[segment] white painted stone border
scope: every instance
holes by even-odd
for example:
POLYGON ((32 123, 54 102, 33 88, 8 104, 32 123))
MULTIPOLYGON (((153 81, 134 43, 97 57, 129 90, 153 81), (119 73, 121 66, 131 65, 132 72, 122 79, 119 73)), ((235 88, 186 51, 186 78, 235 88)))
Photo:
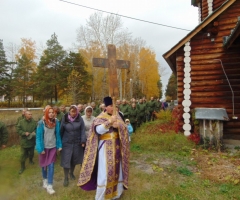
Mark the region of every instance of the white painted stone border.
POLYGON ((199 1, 198 6, 198 21, 200 25, 201 22, 201 3, 199 1))
POLYGON ((190 121, 190 111, 191 101, 190 97, 191 93, 191 85, 190 87, 191 81, 191 73, 190 75, 191 69, 191 64, 190 66, 191 59, 190 54, 191 56, 191 50, 190 41, 186 43, 184 49, 184 78, 183 80, 184 84, 184 88, 183 92, 184 96, 184 100, 183 100, 182 104, 184 108, 183 119, 184 119, 184 123, 183 127, 184 133, 185 136, 189 136, 191 134, 190 132, 191 128, 190 121))
POLYGON ((208 15, 210 15, 213 11, 213 0, 207 0, 208 4, 208 15))

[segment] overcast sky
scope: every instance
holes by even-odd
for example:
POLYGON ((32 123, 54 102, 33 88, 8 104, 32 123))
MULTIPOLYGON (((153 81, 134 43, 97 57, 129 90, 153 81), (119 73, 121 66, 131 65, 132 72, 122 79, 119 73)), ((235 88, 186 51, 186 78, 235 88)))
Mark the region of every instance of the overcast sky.
MULTIPOLYGON (((54 32, 57 34, 59 43, 67 50, 73 46, 73 43, 76 43, 76 31, 81 25, 85 25, 87 18, 96 11, 57 0, 0 0, 0 20, 1 24, 0 39, 3 39, 3 43, 4 47, 11 43, 21 45, 21 38, 30 38, 35 41, 37 46, 44 44, 44 46, 54 32)), ((191 30, 195 28, 198 24, 198 8, 191 6, 191 0, 104 0, 66 0, 66 1, 118 14, 166 25, 191 30)), ((122 17, 124 27, 127 28, 134 38, 139 37, 146 41, 147 46, 151 47, 155 51, 157 59, 161 66, 166 67, 168 74, 162 78, 164 88, 168 81, 171 71, 168 65, 162 57, 163 54, 171 48, 185 36, 190 32, 147 23, 146 23, 122 17)))

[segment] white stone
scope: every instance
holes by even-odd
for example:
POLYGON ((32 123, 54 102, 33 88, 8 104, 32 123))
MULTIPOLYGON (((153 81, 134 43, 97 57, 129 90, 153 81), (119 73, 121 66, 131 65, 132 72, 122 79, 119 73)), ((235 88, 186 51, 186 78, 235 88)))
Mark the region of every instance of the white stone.
POLYGON ((184 83, 184 88, 186 89, 190 89, 190 84, 186 83, 185 85, 184 83))
POLYGON ((185 131, 190 131, 191 129, 191 125, 189 124, 185 124, 184 123, 183 128, 185 131))
POLYGON ((184 123, 187 124, 191 123, 190 122, 190 120, 188 119, 184 119, 184 123))
POLYGON ((186 52, 185 51, 184 56, 190 56, 190 52, 186 52))
POLYGON ((187 84, 191 83, 191 78, 189 77, 185 77, 187 78, 184 78, 183 82, 185 83, 189 83, 187 84))
POLYGON ((185 67, 184 70, 185 73, 190 73, 191 69, 190 67, 185 67))
POLYGON ((184 131, 184 135, 187 136, 189 136, 191 134, 190 131, 184 131))
POLYGON ((191 94, 191 90, 189 89, 184 89, 183 92, 184 95, 190 95, 191 94))
POLYGON ((191 47, 189 46, 185 46, 184 49, 184 51, 188 52, 186 51, 190 52, 191 51, 191 47))
POLYGON ((184 119, 190 119, 190 114, 188 113, 184 113, 183 116, 184 119))
POLYGON ((184 60, 185 63, 190 63, 191 59, 190 57, 185 57, 184 60))
MULTIPOLYGON (((186 113, 190 112, 190 108, 188 107, 184 107, 184 112, 186 113)), ((186 121, 185 123, 187 123, 186 121)), ((185 118, 185 120, 186 120, 186 119, 185 118)))
POLYGON ((190 95, 184 95, 184 99, 186 100, 190 100, 190 95))
POLYGON ((188 72, 185 72, 184 77, 190 77, 192 75, 188 72))
POLYGON ((182 103, 183 106, 186 107, 190 107, 191 105, 191 101, 189 100, 183 100, 182 103))

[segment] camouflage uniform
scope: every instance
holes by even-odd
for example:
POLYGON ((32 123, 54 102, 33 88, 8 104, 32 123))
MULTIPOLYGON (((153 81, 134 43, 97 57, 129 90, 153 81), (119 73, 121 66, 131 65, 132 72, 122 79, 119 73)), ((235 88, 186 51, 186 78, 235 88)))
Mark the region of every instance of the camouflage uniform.
POLYGON ((94 108, 93 111, 93 116, 96 117, 101 113, 101 110, 98 108, 94 108))
POLYGON ((36 133, 37 123, 37 122, 32 119, 28 120, 26 118, 21 120, 20 120, 18 124, 17 125, 17 132, 20 136, 21 140, 20 139, 21 151, 21 155, 20 159, 21 165, 21 169, 25 170, 25 162, 27 158, 28 157, 29 157, 29 161, 32 165, 33 163, 34 152, 35 142, 35 137, 26 136, 26 132, 32 133, 36 133))
POLYGON ((150 121, 154 120, 153 112, 156 111, 156 101, 155 100, 151 100, 147 102, 148 112, 149 112, 148 121, 150 121))
POLYGON ((138 118, 139 112, 136 106, 134 109, 132 106, 128 109, 128 117, 133 128, 133 132, 135 132, 137 127, 138 118))
POLYGON ((139 112, 138 119, 138 126, 142 125, 141 124, 146 122, 146 118, 147 112, 148 114, 147 108, 145 103, 139 103, 138 105, 137 103, 138 114, 139 112))
POLYGON ((62 118, 64 115, 64 113, 63 112, 59 112, 59 114, 58 112, 56 117, 59 121, 61 123, 62 118))
POLYGON ((129 112, 129 108, 130 108, 128 104, 121 104, 120 106, 120 110, 123 114, 125 119, 128 118, 129 112))

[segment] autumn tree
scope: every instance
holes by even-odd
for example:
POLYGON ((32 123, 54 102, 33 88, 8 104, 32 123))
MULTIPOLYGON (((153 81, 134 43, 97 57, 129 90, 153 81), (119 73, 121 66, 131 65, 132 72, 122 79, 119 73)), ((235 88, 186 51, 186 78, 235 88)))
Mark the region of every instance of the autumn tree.
POLYGON ((152 50, 145 48, 141 48, 139 55, 139 72, 138 70, 139 78, 139 85, 143 86, 142 87, 142 93, 148 98, 152 97, 151 96, 155 97, 159 97, 159 84, 160 76, 158 71, 159 65, 159 64, 156 60, 156 56, 154 52, 152 50))
POLYGON ((168 81, 168 83, 166 87, 166 90, 165 95, 167 100, 173 100, 177 99, 177 80, 176 76, 172 73, 168 81))
POLYGON ((51 99, 51 103, 53 98, 54 98, 56 103, 58 100, 59 91, 63 90, 66 87, 67 83, 68 71, 67 67, 62 65, 62 63, 66 57, 66 53, 62 46, 58 43, 57 35, 54 33, 51 37, 46 43, 47 47, 44 51, 42 57, 41 55, 40 61, 37 72, 38 74, 36 78, 38 79, 38 94, 44 99, 51 99))
POLYGON ((37 65, 36 61, 35 61, 37 57, 36 54, 36 42, 31 40, 32 39, 22 38, 21 39, 21 46, 16 55, 16 59, 17 61, 22 58, 23 54, 24 55, 32 62, 32 65, 33 69, 34 71, 37 65))
MULTIPOLYGON (((123 29, 123 23, 120 16, 114 15, 110 15, 104 16, 102 12, 97 12, 90 16, 87 21, 85 26, 81 26, 77 31, 77 40, 79 45, 81 49, 86 48, 88 56, 90 65, 88 65, 92 67, 92 58, 96 56, 99 57, 106 58, 107 54, 107 44, 113 44, 117 47, 125 43, 130 40, 131 36, 127 29, 123 29), (102 51, 98 51, 97 56, 91 47, 94 47, 95 49, 99 49, 102 51)), ((107 69, 102 69, 92 68, 93 81, 92 88, 92 98, 94 99, 93 95, 93 91, 99 94, 95 95, 99 98, 99 97, 104 96, 108 94, 108 85, 107 83, 108 79, 107 74, 107 69), (99 85, 97 82, 101 81, 101 90, 98 89, 99 85)), ((122 73, 119 70, 118 73, 122 73)), ((118 80, 121 81, 121 79, 118 80)))
POLYGON ((34 65, 32 61, 24 54, 22 56, 18 58, 18 62, 17 67, 14 71, 14 80, 15 94, 20 97, 23 103, 24 107, 26 107, 26 101, 28 96, 32 96, 33 87, 32 86, 33 82, 32 77, 33 72, 34 74, 34 65))
POLYGON ((37 63, 36 65, 35 59, 37 58, 36 53, 36 47, 35 42, 30 39, 23 38, 21 39, 22 43, 21 46, 16 55, 17 66, 15 70, 14 71, 14 79, 13 84, 14 82, 15 95, 17 95, 23 103, 24 107, 26 106, 26 101, 28 97, 29 96, 33 96, 33 81, 32 76, 35 72, 37 63))
POLYGON ((125 98, 131 98, 130 96, 130 92, 131 86, 135 86, 131 89, 135 90, 133 92, 138 95, 134 97, 141 97, 142 95, 142 90, 140 89, 141 85, 140 84, 138 75, 139 65, 139 53, 141 48, 145 46, 145 41, 140 38, 136 38, 131 40, 127 43, 120 45, 117 49, 117 58, 122 60, 126 60, 130 61, 130 68, 125 70, 119 69, 118 72, 118 76, 120 80, 119 82, 120 98, 124 97, 125 98), (129 81, 132 80, 132 83, 129 81))
POLYGON ((78 53, 70 52, 63 64, 68 67, 71 71, 69 76, 67 78, 67 87, 66 87, 64 96, 68 103, 70 102, 74 104, 76 104, 79 102, 84 102, 88 100, 91 94, 91 88, 89 82, 91 78, 89 74, 86 69, 87 66, 83 58, 80 53, 78 53))

